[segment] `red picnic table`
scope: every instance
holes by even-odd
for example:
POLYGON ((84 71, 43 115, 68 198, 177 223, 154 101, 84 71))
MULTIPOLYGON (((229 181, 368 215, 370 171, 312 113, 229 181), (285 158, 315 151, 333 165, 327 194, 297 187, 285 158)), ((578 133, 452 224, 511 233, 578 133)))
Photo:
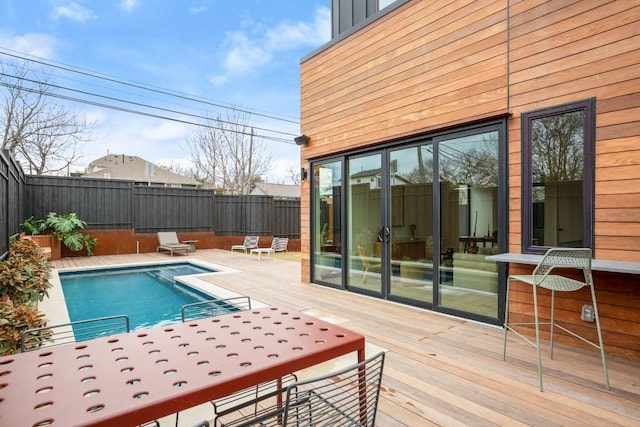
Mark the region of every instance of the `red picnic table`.
POLYGON ((360 363, 365 357, 365 341, 363 336, 317 318, 283 307, 266 307, 182 323, 142 330, 52 347, 0 358, 0 426, 133 426, 187 409, 263 382, 279 378, 285 375, 355 351, 360 363))

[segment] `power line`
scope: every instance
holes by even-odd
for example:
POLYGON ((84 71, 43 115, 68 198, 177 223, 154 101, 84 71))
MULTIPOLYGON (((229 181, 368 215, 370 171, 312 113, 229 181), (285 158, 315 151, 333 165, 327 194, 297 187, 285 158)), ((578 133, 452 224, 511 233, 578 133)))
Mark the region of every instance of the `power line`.
POLYGON ((5 51, 0 50, 0 54, 27 61, 67 71, 74 73, 123 85, 147 91, 161 94, 211 106, 228 109, 233 109, 237 111, 285 122, 299 125, 298 121, 291 120, 276 116, 224 105, 188 96, 182 95, 176 92, 170 92, 164 89, 156 89, 149 86, 145 86, 140 83, 130 82, 119 80, 113 77, 102 75, 96 72, 80 71, 80 69, 69 68, 70 66, 55 65, 52 61, 46 61, 42 58, 32 56, 41 60, 37 60, 30 58, 10 53, 6 51, 14 52, 9 49, 1 48, 5 51))
POLYGON ((0 82, 0 86, 16 89, 32 93, 41 94, 55 98, 114 110, 124 112, 155 118, 177 122, 217 130, 222 130, 244 135, 258 137, 267 140, 292 144, 295 144, 289 139, 279 138, 266 135, 254 134, 247 132, 236 130, 225 129, 218 127, 165 116, 130 109, 83 99, 63 95, 49 92, 45 92, 39 89, 35 89, 23 87, 19 87, 5 82, 0 82))
MULTIPOLYGON (((51 83, 34 80, 19 76, 11 75, 4 73, 0 73, 0 76, 10 77, 24 82, 24 81, 36 84, 41 84, 49 87, 68 91, 110 100, 161 111, 183 115, 201 119, 210 120, 211 118, 204 116, 174 110, 150 105, 108 96, 57 85, 51 83)), ((258 127, 254 127, 254 129, 269 132, 291 136, 297 136, 296 134, 258 127)), ((51 92, 43 92, 40 90, 33 90, 33 92, 41 92, 48 96, 56 96, 51 92)), ((236 124, 231 122, 218 119, 215 120, 218 122, 228 124, 236 124)), ((91 101, 82 100, 78 98, 72 98, 86 104, 91 101)), ((6 87, 11 87, 7 84, 1 84, 6 87)), ((25 89, 24 87, 20 87, 21 89, 25 89)), ((18 86, 13 87, 18 88, 18 86)))

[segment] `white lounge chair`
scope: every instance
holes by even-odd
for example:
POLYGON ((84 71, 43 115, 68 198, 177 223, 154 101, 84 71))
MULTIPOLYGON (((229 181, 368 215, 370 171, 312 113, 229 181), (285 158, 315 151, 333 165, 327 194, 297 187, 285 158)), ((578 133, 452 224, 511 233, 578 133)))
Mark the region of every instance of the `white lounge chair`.
POLYGON ((161 252, 159 251, 164 250, 171 252, 170 253, 172 257, 175 252, 185 251, 188 255, 191 249, 191 245, 186 243, 179 242, 176 232, 157 232, 159 245, 157 247, 157 252, 161 252))
POLYGON ((245 254, 248 250, 253 249, 258 247, 259 236, 245 236, 244 241, 242 245, 232 245, 231 250, 233 251, 238 250, 242 250, 245 254))
POLYGON ((287 248, 288 244, 288 238, 278 237, 273 237, 271 247, 265 248, 255 248, 250 250, 250 258, 254 253, 258 255, 258 260, 261 260, 261 256, 263 253, 267 253, 269 257, 276 252, 288 252, 287 248))

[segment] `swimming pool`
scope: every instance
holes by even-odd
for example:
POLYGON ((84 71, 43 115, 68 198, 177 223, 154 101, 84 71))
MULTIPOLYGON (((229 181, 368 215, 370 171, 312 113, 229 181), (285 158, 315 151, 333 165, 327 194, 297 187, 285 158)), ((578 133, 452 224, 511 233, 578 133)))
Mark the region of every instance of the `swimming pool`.
POLYGON ((95 318, 125 314, 129 316, 130 326, 132 330, 179 322, 181 318, 181 307, 186 304, 215 299, 214 297, 175 280, 175 276, 181 276, 216 272, 216 270, 184 262, 183 263, 148 265, 143 266, 97 269, 86 271, 60 272, 59 274, 70 322, 95 318))

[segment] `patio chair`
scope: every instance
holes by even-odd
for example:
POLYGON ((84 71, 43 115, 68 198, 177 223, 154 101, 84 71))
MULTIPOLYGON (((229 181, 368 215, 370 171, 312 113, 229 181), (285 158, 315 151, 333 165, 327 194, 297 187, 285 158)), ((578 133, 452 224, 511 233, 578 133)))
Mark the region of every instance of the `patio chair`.
MULTIPOLYGON (((257 413, 259 404, 273 398, 282 398, 286 387, 297 380, 296 375, 292 373, 280 378, 249 387, 227 396, 211 401, 215 414, 213 422, 214 426, 224 426, 223 417, 238 411, 245 410, 253 405, 253 413, 257 413)), ((182 321, 186 322, 207 317, 212 317, 224 314, 228 314, 230 310, 238 311, 251 310, 251 299, 247 296, 239 296, 225 299, 206 301, 184 305, 181 310, 182 321)), ((176 414, 176 426, 178 421, 178 414, 176 414)))
POLYGON ((176 232, 159 232, 157 233, 159 245, 157 247, 157 252, 160 252, 162 250, 169 251, 172 257, 175 252, 186 252, 188 256, 191 249, 191 245, 186 243, 179 242, 176 232))
POLYGON ((262 253, 267 253, 269 257, 273 254, 277 252, 288 252, 287 248, 288 244, 288 238, 280 237, 273 237, 272 242, 270 247, 266 248, 255 248, 250 250, 250 258, 254 253, 258 255, 258 260, 261 260, 262 253))
POLYGON ((225 427, 266 426, 352 426, 374 427, 379 397, 385 354, 381 352, 362 362, 333 373, 293 383, 287 387, 286 399, 283 405, 275 405, 254 414, 239 418, 226 424, 225 427))
POLYGON ((592 251, 588 248, 553 248, 548 250, 534 270, 532 275, 512 275, 508 277, 504 329, 503 360, 506 359, 507 334, 509 330, 536 348, 540 390, 543 391, 542 365, 540 347, 540 325, 550 325, 550 358, 553 359, 553 348, 554 328, 558 328, 600 350, 605 380, 606 388, 610 389, 606 360, 598 311, 591 269, 592 251), (584 287, 589 287, 592 301, 594 318, 597 332, 598 340, 597 344, 574 332, 556 323, 554 319, 554 303, 556 291, 565 292, 576 291, 584 287), (532 285, 534 310, 535 343, 513 328, 518 325, 532 325, 532 323, 520 322, 508 323, 509 307, 509 298, 510 284, 513 280, 532 285), (537 290, 538 287, 547 289, 551 291, 550 312, 550 322, 539 322, 539 314, 537 290), (555 269, 577 269, 583 271, 584 281, 574 279, 551 273, 555 269))
POLYGON ((374 270, 379 272, 381 268, 381 262, 372 262, 363 246, 358 245, 357 248, 359 256, 361 260, 363 269, 362 278, 362 283, 365 283, 369 270, 374 270))
POLYGON ((260 236, 245 236, 243 244, 239 245, 232 245, 231 250, 232 251, 238 250, 242 250, 246 254, 248 249, 249 250, 258 247, 259 237, 260 236))

